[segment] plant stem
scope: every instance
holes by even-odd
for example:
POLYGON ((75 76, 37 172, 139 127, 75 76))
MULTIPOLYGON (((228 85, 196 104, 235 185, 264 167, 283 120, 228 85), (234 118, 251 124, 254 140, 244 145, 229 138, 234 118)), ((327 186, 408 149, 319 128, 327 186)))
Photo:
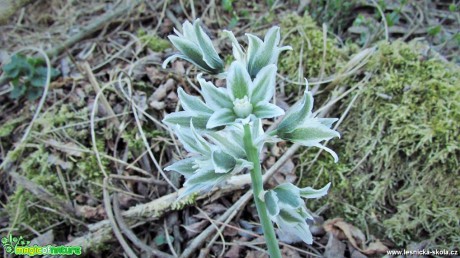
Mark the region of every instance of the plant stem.
POLYGON ((281 254, 278 243, 275 233, 273 225, 268 215, 268 212, 266 208, 265 202, 260 199, 260 198, 264 191, 263 184, 260 161, 259 160, 259 155, 257 147, 254 145, 252 137, 250 125, 245 123, 244 128, 244 144, 245 150, 247 154, 248 160, 253 163, 253 168, 250 172, 252 184, 254 199, 260 220, 266 241, 269 253, 271 258, 281 258, 281 254))

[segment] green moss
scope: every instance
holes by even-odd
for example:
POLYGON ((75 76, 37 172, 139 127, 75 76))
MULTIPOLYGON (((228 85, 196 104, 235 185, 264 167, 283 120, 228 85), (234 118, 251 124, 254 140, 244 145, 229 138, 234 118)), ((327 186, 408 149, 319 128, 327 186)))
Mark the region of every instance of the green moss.
MULTIPOLYGON (((18 187, 15 192, 10 198, 6 206, 6 209, 12 223, 17 216, 17 224, 24 223, 38 230, 45 228, 62 220, 59 215, 56 214, 39 207, 40 206, 48 207, 48 205, 40 203, 40 200, 33 194, 26 190, 22 187, 18 187)), ((27 157, 23 159, 20 165, 20 170, 26 174, 26 177, 35 183, 43 187, 52 194, 56 198, 64 200, 62 186, 57 175, 49 172, 51 166, 48 162, 48 154, 43 147, 39 147, 38 149, 30 153, 27 157)), ((49 207, 53 209, 55 207, 49 207)))
MULTIPOLYGON (((145 145, 143 141, 138 132, 138 131, 137 127, 133 127, 132 129, 126 130, 122 133, 122 138, 127 145, 128 145, 129 149, 135 151, 135 152, 139 151, 143 151, 145 149, 145 145)), ((151 128, 147 125, 146 126, 143 130, 145 135, 147 139, 152 139, 160 136, 168 137, 164 132, 151 128)))
MULTIPOLYGON (((460 154, 460 92, 457 88, 460 84, 460 70, 458 66, 422 55, 423 47, 415 42, 408 44, 397 41, 391 44, 382 43, 365 68, 365 72, 372 74, 371 80, 366 84, 340 129, 343 139, 333 141, 333 148, 340 156, 340 163, 334 164, 330 158, 322 158, 314 165, 313 170, 301 180, 306 186, 316 181, 316 186, 321 186, 330 181, 334 182, 331 194, 320 203, 328 202, 331 208, 329 216, 342 216, 361 228, 369 228, 371 233, 391 240, 399 246, 404 246, 413 241, 430 240, 430 248, 454 248, 460 237, 458 226, 460 219, 460 176, 459 160, 460 154)), ((350 103, 356 92, 345 99, 338 113, 330 115, 337 117, 350 103)), ((313 159, 315 151, 311 150, 300 157, 305 163, 313 159)), ((358 81, 349 80, 346 84, 353 85, 358 81)))
MULTIPOLYGON (((102 198, 102 188, 99 186, 103 184, 104 175, 100 168, 99 163, 96 156, 92 153, 85 153, 76 163, 76 169, 73 171, 77 174, 84 180, 80 182, 79 186, 89 192, 89 194, 95 198, 102 198)), ((97 148, 100 153, 105 153, 105 143, 104 139, 98 138, 96 141, 97 148)), ((101 157, 101 161, 102 165, 105 169, 106 173, 111 173, 108 169, 109 164, 109 160, 105 158, 101 157)))
POLYGON ((168 41, 163 39, 156 35, 149 34, 140 28, 137 33, 137 35, 143 44, 145 44, 153 51, 157 52, 161 52, 171 47, 171 45, 168 41))
POLYGON ((57 214, 47 211, 34 205, 38 202, 35 196, 28 191, 21 187, 19 187, 12 196, 10 196, 9 202, 5 209, 10 219, 11 224, 17 217, 17 222, 14 226, 16 228, 20 227, 20 223, 25 223, 33 228, 38 230, 43 229, 63 220, 57 214))
MULTIPOLYGON (((56 108, 50 109, 36 120, 27 145, 21 145, 13 151, 8 152, 8 159, 12 162, 17 162, 18 166, 17 172, 49 191, 56 199, 67 200, 64 192, 63 185, 58 175, 59 171, 63 174, 66 186, 71 195, 80 192, 87 193, 97 200, 102 197, 101 185, 104 176, 99 167, 96 157, 93 153, 82 152, 75 154, 59 147, 62 145, 74 143, 75 147, 85 149, 92 145, 88 129, 89 125, 88 120, 89 114, 87 108, 75 109, 72 105, 64 104, 56 108), (64 167, 55 162, 56 160, 65 163, 64 167)), ((46 228, 55 223, 62 221, 63 217, 39 207, 49 207, 48 203, 42 201, 25 189, 18 187, 7 203, 6 209, 10 217, 10 224, 14 221, 18 207, 20 207, 20 213, 18 218, 17 225, 23 223, 30 226, 39 231, 46 228)), ((96 123, 97 147, 100 152, 105 153, 107 148, 102 129, 98 131, 105 122, 96 123)), ((109 160, 102 158, 102 163, 108 172, 109 160)))
MULTIPOLYGON (((281 53, 279 60, 279 68, 280 72, 288 76, 291 80, 303 82, 304 78, 319 78, 321 75, 321 68, 324 62, 324 78, 330 75, 334 74, 339 64, 343 63, 347 56, 347 52, 337 47, 338 42, 331 38, 327 37, 326 42, 326 55, 323 63, 323 52, 324 46, 322 29, 318 28, 315 22, 310 16, 306 15, 303 17, 293 14, 291 14, 281 19, 282 36, 284 40, 283 44, 292 46, 293 50, 281 53), (299 67, 303 68, 299 72, 299 67)), ((294 90, 298 87, 289 86, 286 91, 294 90)))
POLYGON ((5 137, 9 137, 11 136, 14 129, 25 120, 25 118, 24 116, 20 116, 20 117, 15 118, 8 121, 4 124, 0 126, 0 138, 5 137))
POLYGON ((196 204, 196 198, 198 197, 198 193, 194 193, 190 195, 187 198, 176 201, 171 205, 171 209, 174 210, 182 210, 184 207, 196 204))

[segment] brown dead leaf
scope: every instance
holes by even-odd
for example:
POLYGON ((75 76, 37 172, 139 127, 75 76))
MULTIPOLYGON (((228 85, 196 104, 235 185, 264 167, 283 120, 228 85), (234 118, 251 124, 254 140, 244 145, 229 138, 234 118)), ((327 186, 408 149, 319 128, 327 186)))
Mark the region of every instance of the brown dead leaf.
POLYGON ((239 225, 245 230, 243 231, 238 231, 238 234, 248 239, 253 239, 254 237, 254 235, 257 235, 263 232, 258 231, 258 226, 248 221, 241 219, 239 221, 239 225))
POLYGON ((385 253, 388 251, 388 247, 384 245, 381 241, 377 239, 375 242, 371 242, 368 246, 363 252, 365 254, 371 255, 381 253, 385 253))
POLYGON ((223 232, 224 237, 225 236, 234 237, 237 235, 238 235, 239 230, 236 228, 239 226, 232 222, 228 224, 232 226, 228 226, 226 227, 225 228, 223 232))
POLYGON ((79 194, 75 197, 75 201, 76 200, 78 204, 81 204, 86 202, 87 198, 85 195, 79 194))
POLYGON ((346 245, 339 240, 334 234, 330 233, 328 235, 328 240, 327 244, 325 248, 324 257, 327 258, 340 258, 345 257, 344 255, 345 253, 346 245))
POLYGON ((172 67, 177 74, 182 75, 186 73, 185 66, 184 67, 185 62, 181 61, 175 61, 174 63, 173 61, 172 67))
POLYGON ((160 85, 149 98, 148 100, 150 107, 151 107, 157 110, 161 110, 165 108, 166 104, 163 100, 170 91, 174 88, 175 84, 174 80, 172 79, 168 79, 165 84, 160 85))
POLYGON ((202 232, 203 229, 207 226, 208 222, 209 221, 204 220, 201 220, 201 221, 185 226, 186 225, 181 225, 186 229, 188 238, 191 238, 197 235, 202 232))
POLYGON ((267 253, 260 251, 248 251, 245 257, 246 258, 269 258, 269 255, 267 253))
POLYGON ((174 26, 173 22, 169 19, 165 17, 162 23, 161 24, 159 31, 160 31, 159 35, 169 34, 172 29, 174 26))
POLYGON ((86 205, 81 205, 83 206, 77 205, 76 208, 77 212, 79 212, 84 218, 88 219, 92 219, 99 220, 106 219, 107 217, 104 207, 101 205, 94 207, 86 205))
POLYGON ((159 101, 163 99, 167 94, 167 93, 173 89, 175 85, 175 81, 174 80, 170 78, 165 83, 161 85, 157 88, 149 99, 150 100, 155 100, 159 101))
POLYGON ((171 91, 167 96, 168 101, 173 102, 178 102, 178 98, 177 94, 173 91, 171 91))
POLYGON ((116 196, 118 197, 119 205, 121 209, 126 209, 136 204, 136 199, 134 198, 130 195, 122 193, 120 193, 116 196))
POLYGON ((255 251, 248 251, 246 254, 245 258, 256 258, 255 253, 255 251))
POLYGON ((217 79, 215 82, 216 87, 226 87, 226 83, 224 79, 217 79))
MULTIPOLYGON (((106 109, 102 103, 98 103, 97 108, 97 116, 99 117, 103 117, 108 115, 108 113, 106 109)), ((90 113, 92 112, 95 106, 95 99, 94 97, 90 97, 86 102, 87 107, 90 113)), ((90 87, 89 85, 88 87, 90 87)))
MULTIPOLYGON (((236 245, 232 245, 230 249, 224 254, 224 258, 239 258, 240 250, 241 252, 242 245, 234 244, 236 245)), ((234 239, 237 241, 243 242, 247 241, 247 239, 243 237, 242 238, 234 239)))
MULTIPOLYGON (((274 175, 269 181, 269 185, 274 186, 278 185, 282 182, 288 182, 293 183, 297 180, 297 175, 295 173, 295 165, 292 159, 288 159, 278 170, 278 172, 274 174, 274 175)), ((271 161, 269 160, 275 157, 270 157, 270 159, 266 162, 269 163, 269 161, 274 163, 276 161, 271 161)))
POLYGON ((166 105, 163 101, 151 101, 149 104, 149 106, 156 110, 161 110, 165 109, 166 105))
POLYGON ((204 206, 203 209, 208 215, 209 216, 211 217, 217 214, 219 214, 225 212, 228 208, 223 205, 219 203, 211 203, 211 204, 204 206))
POLYGON ((350 254, 350 258, 367 258, 367 256, 363 254, 358 250, 355 248, 349 243, 347 243, 347 246, 350 254))
POLYGON ((268 253, 267 252, 259 251, 255 251, 255 254, 257 258, 270 258, 268 253))
POLYGON ((291 248, 287 247, 289 246, 284 246, 281 251, 282 255, 282 257, 291 258, 301 258, 300 254, 295 250, 291 248))
POLYGON ((341 240, 348 240, 352 244, 354 248, 365 254, 370 255, 380 253, 384 253, 389 249, 379 240, 375 240, 377 241, 371 243, 366 247, 365 243, 366 241, 365 235, 363 234, 361 230, 346 222, 341 218, 334 218, 336 219, 329 220, 324 223, 324 229, 332 234, 337 238, 341 240))
POLYGON ((166 108, 171 110, 176 108, 176 106, 178 102, 178 98, 177 94, 173 91, 172 91, 167 95, 166 100, 166 108))
POLYGON ((156 67, 150 66, 146 66, 145 69, 146 74, 150 81, 150 82, 154 84, 158 83, 164 78, 164 74, 161 73, 156 67))

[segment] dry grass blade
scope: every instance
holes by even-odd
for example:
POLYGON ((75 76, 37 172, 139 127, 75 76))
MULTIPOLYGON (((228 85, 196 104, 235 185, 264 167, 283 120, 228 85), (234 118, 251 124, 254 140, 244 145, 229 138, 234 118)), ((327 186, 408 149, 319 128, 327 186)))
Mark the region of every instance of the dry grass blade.
POLYGON ((84 223, 77 220, 76 217, 79 217, 79 215, 73 207, 68 203, 62 201, 56 198, 49 192, 41 186, 20 175, 15 172, 11 172, 9 173, 18 185, 20 185, 33 194, 39 199, 44 201, 52 207, 56 207, 60 213, 65 215, 65 217, 73 221, 77 221, 80 224, 84 225, 84 223))
POLYGON ((110 198, 107 187, 109 178, 105 177, 103 183, 103 190, 104 202, 105 210, 107 215, 113 231, 118 241, 121 245, 124 250, 129 257, 133 258, 137 257, 137 256, 128 244, 124 238, 120 230, 113 214, 110 198))
POLYGON ((375 0, 371 0, 374 5, 377 9, 381 16, 383 24, 384 24, 385 34, 385 40, 388 41, 389 39, 389 35, 388 26, 385 14, 380 6, 375 0))
MULTIPOLYGON (((86 27, 82 28, 80 32, 72 36, 65 41, 61 44, 50 50, 46 51, 45 55, 52 58, 56 57, 64 51, 82 40, 103 27, 113 20, 120 17, 121 15, 129 13, 131 9, 140 4, 144 0, 136 0, 132 1, 129 1, 115 10, 107 13, 101 17, 97 19, 90 21, 86 27)), ((6 77, 2 76, 0 78, 0 85, 5 84, 8 80, 6 77)))
POLYGON ((12 15, 19 9, 33 1, 34 0, 1 0, 0 3, 0 23, 1 25, 5 24, 12 15))
MULTIPOLYGON (((200 246, 202 246, 205 241, 215 232, 216 228, 214 224, 212 224, 190 242, 188 246, 180 256, 180 258, 187 258, 192 256, 200 246)), ((217 222, 221 222, 226 221, 236 215, 237 207, 241 207, 251 199, 252 195, 252 191, 248 191, 234 204, 222 215, 217 219, 217 222)), ((223 226, 221 229, 222 230, 223 226)))
POLYGON ((118 195, 115 193, 113 197, 113 209, 115 217, 115 219, 117 223, 121 229, 121 232, 128 237, 133 244, 137 246, 143 250, 148 254, 152 254, 160 258, 170 258, 175 257, 161 251, 155 249, 147 245, 136 236, 125 222, 121 214, 120 207, 119 209, 119 204, 118 195))
POLYGON ((54 57, 58 55, 62 52, 81 40, 100 29, 104 26, 111 21, 116 19, 125 14, 129 14, 130 10, 135 7, 139 4, 143 2, 143 0, 136 0, 132 1, 128 1, 115 10, 107 13, 101 17, 97 19, 93 20, 85 27, 81 31, 81 32, 69 38, 65 42, 51 50, 46 52, 49 56, 54 57))
MULTIPOLYGON (((89 64, 90 63, 84 62, 82 66, 92 86, 98 95, 100 91, 101 93, 101 87, 100 89, 99 84, 96 79, 89 64)), ((120 128, 120 122, 118 119, 111 106, 104 95, 102 93, 101 97, 101 101, 104 107, 104 108, 108 113, 108 114, 111 118, 111 119, 115 124, 116 128, 120 128)))
POLYGON ((103 91, 110 86, 111 86, 111 84, 107 84, 99 91, 97 93, 96 97, 94 101, 94 105, 93 109, 91 113, 90 120, 91 121, 90 126, 91 138, 93 146, 93 150, 95 154, 100 168, 106 179, 107 177, 108 179, 108 175, 103 165, 102 166, 101 156, 99 151, 97 147, 96 135, 95 128, 95 115, 97 111, 99 97, 100 99, 102 94, 103 96, 103 91))
POLYGON ((172 188, 177 191, 178 189, 177 188, 166 175, 162 168, 155 157, 152 151, 148 142, 145 134, 142 128, 142 124, 139 117, 139 113, 137 112, 143 112, 143 110, 133 102, 132 93, 132 88, 131 84, 129 80, 122 80, 121 77, 118 81, 118 84, 121 85, 125 84, 127 89, 127 91, 126 92, 125 87, 121 86, 120 87, 121 90, 126 99, 130 100, 131 103, 132 101, 132 109, 135 119, 137 128, 149 156, 153 162, 158 171, 161 175, 172 188))

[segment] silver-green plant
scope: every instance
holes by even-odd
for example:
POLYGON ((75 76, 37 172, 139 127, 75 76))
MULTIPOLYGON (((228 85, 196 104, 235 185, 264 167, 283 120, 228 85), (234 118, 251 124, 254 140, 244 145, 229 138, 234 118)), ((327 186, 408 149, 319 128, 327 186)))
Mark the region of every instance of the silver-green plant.
POLYGON ((278 225, 280 236, 293 236, 309 245, 314 241, 306 220, 314 220, 306 207, 303 199, 319 198, 327 194, 330 184, 318 190, 309 187, 299 188, 289 183, 284 183, 269 190, 264 190, 260 160, 262 150, 265 143, 286 140, 306 146, 314 146, 324 149, 332 155, 337 162, 338 158, 334 151, 319 143, 341 135, 330 127, 338 119, 313 117, 313 97, 307 88, 301 100, 284 114, 283 110, 270 102, 275 94, 276 82, 277 60, 281 51, 291 49, 287 46, 278 46, 280 39, 279 26, 269 29, 263 41, 256 36, 247 33, 249 43, 247 51, 243 50, 231 31, 225 31, 233 44, 233 54, 235 59, 226 72, 221 61, 208 36, 204 33, 197 20, 192 24, 187 21, 183 24, 183 33, 176 32, 177 36, 169 36, 172 42, 181 53, 172 56, 165 61, 164 66, 173 58, 180 57, 198 66, 198 68, 211 74, 218 74, 226 79, 226 88, 217 87, 210 81, 206 81, 201 73, 197 76, 203 99, 187 94, 182 88, 178 89, 179 100, 184 110, 166 115, 163 122, 172 127, 179 140, 190 154, 187 158, 179 161, 165 168, 182 174, 185 178, 185 191, 181 193, 180 198, 196 192, 203 193, 222 183, 232 175, 249 170, 251 177, 255 203, 271 257, 281 257, 273 223, 278 225), (265 132, 262 126, 262 119, 275 118, 284 115, 276 129, 270 132, 265 132))
POLYGON ((184 59, 194 64, 201 69, 211 74, 217 74, 222 72, 224 68, 224 62, 218 55, 214 48, 211 40, 199 25, 199 18, 192 24, 186 20, 182 27, 182 33, 175 29, 176 36, 172 35, 168 37, 173 44, 181 53, 171 56, 165 61, 164 66, 173 59, 178 58, 184 59))

